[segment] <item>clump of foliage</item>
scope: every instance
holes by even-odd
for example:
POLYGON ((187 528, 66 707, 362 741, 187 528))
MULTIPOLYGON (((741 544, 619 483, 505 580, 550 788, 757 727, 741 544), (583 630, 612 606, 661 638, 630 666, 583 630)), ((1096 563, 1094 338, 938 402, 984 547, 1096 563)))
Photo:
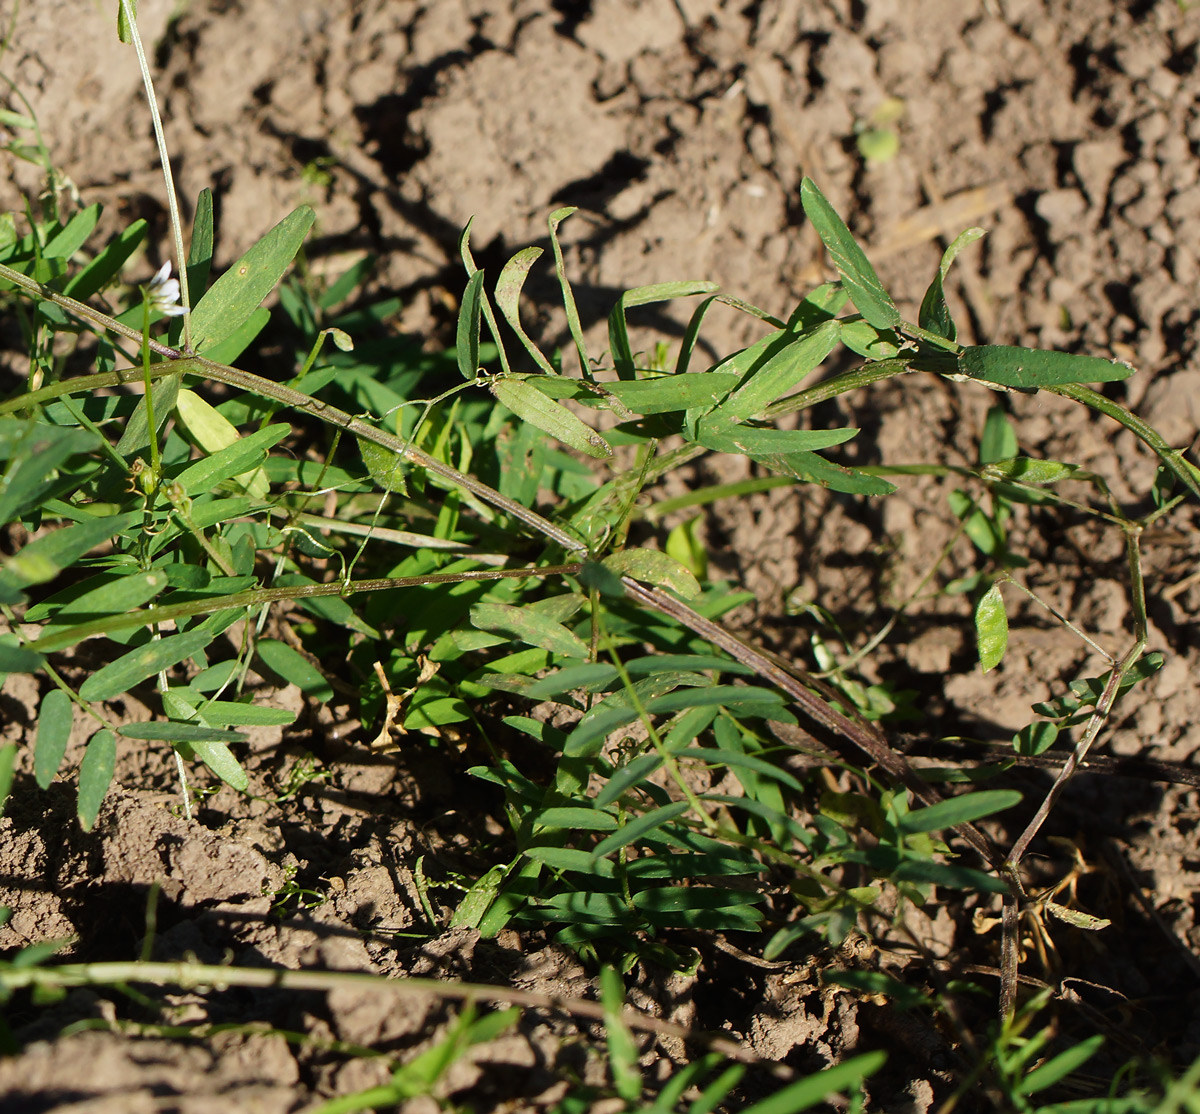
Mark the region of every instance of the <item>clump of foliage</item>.
MULTIPOLYGON (((0 404, 0 520, 16 545, 0 564, 0 671, 45 675, 32 765, 42 789, 60 775, 75 719, 96 723, 77 771, 79 824, 91 830, 109 793, 120 745, 154 745, 244 791, 241 727, 291 724, 293 714, 259 701, 254 676, 294 683, 314 702, 334 699, 332 662, 351 668, 348 698, 384 741, 396 733, 484 732, 489 701, 525 702, 502 726, 531 740, 538 768, 522 769, 500 748, 471 774, 501 788, 512 835, 506 856, 471 882, 451 921, 491 937, 507 926, 539 926, 607 970, 604 998, 616 1095, 638 1110, 644 1087, 625 1033, 617 975, 640 963, 695 970, 694 934, 738 933, 769 960, 896 919, 879 911, 942 891, 997 894, 1004 905, 1003 1025, 978 1062, 1006 1109, 1035 1109, 1031 1099, 1080 1065, 1096 1042, 1044 1057, 1049 1035, 1024 1036, 1032 1011, 1016 1007, 1016 923, 1031 903, 1083 928, 1104 927, 1084 911, 1024 891, 1021 858, 1123 693, 1162 663, 1147 652, 1138 536, 1200 486, 1196 468, 1122 407, 1085 384, 1126 379, 1128 365, 1087 356, 959 342, 943 286, 956 254, 983 233, 972 228, 950 245, 913 322, 904 318, 846 225, 811 180, 800 196, 838 274, 779 317, 693 281, 627 290, 608 316, 608 361, 589 353, 558 240, 568 208, 551 213, 547 228, 572 350, 546 354, 521 324, 522 285, 543 249, 518 251, 489 285, 462 236, 465 283, 452 355, 435 358, 371 335, 394 306, 352 301, 370 273, 367 260, 323 286, 288 274, 315 216, 298 208, 213 282, 212 196, 198 197, 180 287, 166 268, 144 289, 123 284, 125 263, 146 245, 144 221, 93 247, 98 205, 64 213, 53 190, 23 235, 11 215, 0 221, 0 289, 21 321, 29 357, 28 383, 0 404), (1014 738, 1014 757, 1062 751, 1060 776, 1022 835, 1001 849, 975 823, 1017 805, 1021 793, 975 784, 951 794, 922 777, 887 740, 888 699, 837 667, 828 683, 745 642, 720 622, 747 594, 705 575, 704 554, 687 522, 656 547, 631 544, 639 519, 789 482, 880 500, 895 490, 881 468, 851 468, 835 456, 857 429, 782 428, 775 419, 910 372, 1003 391, 1052 391, 1105 414, 1138 436, 1161 460, 1152 513, 1129 519, 1092 472, 1024 454, 1001 408, 994 409, 952 506, 981 557, 978 573, 957 587, 974 598, 982 668, 998 665, 1008 641, 1004 593, 1022 559, 1009 551, 1008 525, 1018 504, 1085 509, 1126 535, 1135 630, 1105 676, 1078 679, 1014 738), (626 315, 640 306, 676 299, 698 300, 674 359, 650 361, 633 349, 626 315), (771 478, 697 490, 669 505, 654 493, 661 478, 711 452, 745 456, 771 478), (816 739, 821 760, 878 769, 852 793, 821 792, 785 764, 795 745, 780 725, 800 725, 816 739), (297 348, 293 376, 281 383, 237 366, 273 317, 261 304, 274 289, 297 348), (763 337, 709 366, 696 366, 705 315, 722 303, 761 320, 763 337), (73 684, 71 652, 87 639, 104 639, 108 661, 73 684), (143 722, 120 719, 112 702, 134 690, 155 712, 143 722), (812 381, 844 348, 863 358, 859 366, 812 381)), ((0 967, 0 989, 81 981, 214 982, 212 972, 167 965, 48 966, 47 948, 0 967)), ((428 1092, 458 1051, 503 1029, 507 1014, 467 1015, 431 1057, 398 1068, 394 1089, 327 1108, 354 1110, 428 1092)), ((830 1091, 854 1089, 881 1061, 863 1057, 789 1090, 771 1110, 801 1109, 830 1091)), ((841 985, 955 1016, 946 1004, 875 970, 833 972, 841 985)), ((725 1060, 699 1060, 645 1109, 668 1111, 725 1060)), ((18 747, 0 748, 0 791, 8 796, 18 747)), ((1158 1100, 1134 1095, 1111 1109, 1152 1109, 1158 1100)), ((218 981, 258 985, 230 969, 218 981)))

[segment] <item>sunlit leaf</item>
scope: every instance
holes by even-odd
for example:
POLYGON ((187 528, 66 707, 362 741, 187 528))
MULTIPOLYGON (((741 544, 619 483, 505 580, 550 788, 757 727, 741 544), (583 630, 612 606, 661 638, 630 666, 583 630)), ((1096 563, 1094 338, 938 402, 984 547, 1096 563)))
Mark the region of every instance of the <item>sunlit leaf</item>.
POLYGON ((1000 663, 1006 651, 1008 640, 1008 624, 1006 612, 999 584, 994 583, 980 599, 975 611, 975 621, 978 652, 982 671, 986 673, 1000 663))
POLYGON ((899 819, 897 826, 900 831, 907 834, 938 831, 960 824, 973 822, 1016 805, 1022 800, 1022 794, 1015 790, 988 790, 968 793, 941 801, 927 807, 911 811, 899 819))
POLYGON ((619 550, 605 558, 602 565, 616 574, 672 590, 685 599, 694 599, 700 596, 701 588, 693 573, 673 557, 661 551, 639 548, 619 550))
POLYGON ((965 347, 957 356, 960 372, 972 378, 1024 390, 1068 384, 1119 381, 1133 374, 1134 368, 1125 362, 1088 356, 1018 347, 993 345, 965 347))
POLYGON ((302 205, 282 220, 253 246, 209 288, 192 310, 190 327, 193 348, 201 353, 233 334, 248 320, 259 305, 273 290, 296 255, 315 219, 314 210, 302 205))
POLYGON ((211 629, 201 628, 154 640, 123 655, 91 675, 80 685, 79 694, 83 700, 98 701, 110 699, 125 692, 151 676, 193 656, 211 643, 216 636, 211 629))
POLYGON ((841 275, 844 286, 862 317, 878 329, 891 329, 901 324, 902 319, 891 297, 883 287, 876 271, 840 216, 811 179, 806 177, 801 184, 801 201, 804 209, 825 246, 834 265, 841 275))
POLYGON ((570 411, 550 399, 527 380, 504 377, 490 379, 488 385, 497 399, 517 416, 564 443, 592 457, 605 458, 612 456, 612 448, 605 439, 570 411))

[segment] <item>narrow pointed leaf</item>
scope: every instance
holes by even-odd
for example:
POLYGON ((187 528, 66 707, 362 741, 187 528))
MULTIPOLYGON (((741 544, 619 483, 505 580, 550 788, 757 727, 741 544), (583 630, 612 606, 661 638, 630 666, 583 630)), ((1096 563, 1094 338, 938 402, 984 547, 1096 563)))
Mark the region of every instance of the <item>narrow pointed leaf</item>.
POLYGON ((5 561, 0 573, 0 589, 9 588, 17 589, 51 580, 60 572, 96 546, 131 528, 143 518, 141 512, 132 512, 127 514, 95 518, 79 522, 34 540, 5 561))
POLYGON ((635 376, 635 367, 626 318, 626 310, 632 307, 696 295, 715 293, 720 287, 716 284, 705 281, 678 281, 635 288, 622 294, 614 306, 609 317, 609 340, 612 357, 619 379, 632 380, 635 376))
POLYGON ((16 759, 18 754, 18 747, 16 743, 0 746, 0 817, 2 817, 7 803, 14 777, 16 759))
POLYGON ((1135 369, 1126 362, 1082 355, 1009 346, 990 345, 965 347, 958 355, 959 371, 971 378, 1023 390, 1071 384, 1119 381, 1131 375, 1135 369))
POLYGON ((98 202, 75 214, 63 229, 51 238, 42 250, 43 259, 55 258, 67 260, 82 247, 95 228, 100 216, 101 207, 98 202))
MULTIPOLYGON (((174 478, 189 495, 208 493, 225 480, 236 480, 257 498, 266 498, 268 486, 265 476, 258 471, 258 467, 266 457, 268 450, 291 432, 291 427, 283 423, 276 423, 242 437, 234 432, 236 439, 219 449, 207 449, 211 454, 191 464, 174 478)), ((192 424, 196 411, 189 406, 189 433, 195 428, 192 424)), ((192 392, 180 391, 180 402, 192 392)), ((214 410, 211 415, 224 420, 222 416, 214 410)), ((211 438, 208 444, 215 444, 217 439, 211 438)))
POLYGON ((562 442, 590 456, 601 459, 611 457, 612 449, 606 440, 569 410, 550 399, 527 380, 511 378, 496 378, 489 381, 489 387, 497 399, 516 415, 562 442))
POLYGON ((590 375, 591 369, 587 354, 582 327, 572 289, 567 276, 561 245, 558 238, 558 228, 561 222, 576 211, 576 207, 565 207, 556 210, 549 215, 548 220, 549 233, 555 260, 555 268, 561 291, 569 330, 576 347, 582 374, 586 377, 590 375))
POLYGON ((41 788, 47 788, 56 775, 65 754, 73 722, 73 704, 67 693, 55 687, 47 693, 40 705, 34 755, 34 777, 41 788))
POLYGON ((259 659, 274 673, 286 681, 295 684, 308 696, 321 701, 327 701, 333 698, 333 690, 330 684, 312 664, 297 651, 285 643, 272 639, 261 639, 256 648, 259 659))
POLYGON ((144 218, 135 221, 112 239, 99 255, 74 275, 64 288, 64 293, 78 300, 85 301, 90 298, 116 277, 124 264, 143 241, 148 226, 144 218))
POLYGON ((998 584, 993 584, 979 601, 975 613, 978 652, 982 671, 986 673, 1000 663, 1006 651, 1008 638, 1008 623, 1002 595, 998 584))
POLYGON ((943 830, 959 824, 972 822, 1014 806, 1022 800, 1022 794, 1015 790, 989 790, 969 793, 909 812, 899 820, 897 826, 901 832, 908 834, 943 830))
POLYGON ((902 318, 891 297, 883 287, 877 273, 842 219, 810 178, 804 178, 801 187, 801 202, 806 214, 812 222, 842 278, 844 286, 862 317, 877 329, 890 329, 902 324, 902 318))
POLYGON ((905 881, 918 884, 929 883, 956 889, 962 889, 993 893, 1007 893, 1008 884, 998 877, 986 874, 976 869, 951 863, 942 863, 924 859, 914 859, 903 862, 891 875, 893 882, 905 881))
POLYGON ((531 267, 544 252, 539 247, 528 247, 516 253, 504 266, 497 280, 494 293, 496 304, 507 321, 539 368, 547 375, 557 375, 556 371, 525 331, 520 321, 519 299, 527 275, 531 267))
POLYGON ((598 843, 593 852, 594 858, 601 858, 640 839, 646 834, 659 828, 687 812, 691 806, 688 801, 678 801, 639 815, 598 843))
POLYGON ((983 237, 987 233, 982 228, 974 227, 963 231, 947 248, 943 254, 938 271, 926 292, 920 308, 918 320, 920 327, 952 342, 957 339, 957 332, 944 295, 944 282, 947 274, 956 257, 965 247, 983 237))
POLYGON ((583 658, 587 655, 587 647, 585 643, 560 623, 532 609, 492 603, 480 603, 471 608, 470 615, 472 624, 481 630, 505 632, 527 643, 567 657, 583 658))
POLYGON ((776 351, 758 367, 720 407, 717 413, 735 419, 747 419, 759 415, 771 403, 791 391, 826 359, 839 339, 841 324, 834 319, 822 323, 776 351))
POLYGON ((296 255, 315 219, 314 210, 302 205, 282 220, 253 246, 211 286, 191 311, 191 342, 196 351, 203 352, 237 331, 275 287, 296 255))
POLYGON ((195 741, 190 744, 193 751, 221 780, 240 792, 245 792, 249 786, 248 775, 223 741, 195 741))
POLYGON ((456 357, 459 370, 465 380, 472 381, 477 378, 479 371, 479 348, 484 276, 482 271, 475 271, 468 280, 460 306, 457 324, 456 357))
POLYGON ((209 742, 245 741, 245 736, 239 732, 213 727, 200 723, 186 723, 173 721, 141 721, 124 725, 119 728, 119 734, 127 738, 143 740, 165 741, 175 743, 187 743, 191 745, 209 742))
POLYGON ((90 701, 100 701, 110 699, 127 691, 142 681, 194 655, 211 643, 216 636, 210 629, 198 629, 155 640, 127 653, 105 666, 85 680, 79 691, 80 698, 90 701))
POLYGON ((709 408, 736 386, 739 376, 725 372, 696 372, 685 374, 677 374, 648 379, 612 382, 604 385, 605 395, 589 395, 581 392, 577 397, 582 404, 598 408, 613 408, 605 396, 611 396, 630 412, 645 415, 676 412, 698 407, 709 408))
POLYGON ((706 447, 717 451, 743 455, 764 455, 809 452, 842 444, 856 436, 858 429, 844 428, 825 430, 785 430, 725 422, 719 409, 701 421, 698 428, 696 440, 706 447))
MULTIPOLYGON (((1017 1090, 1021 1095, 1028 1096, 1045 1089, 1059 1082, 1080 1067, 1097 1052, 1104 1042, 1104 1035, 1097 1034, 1082 1041, 1045 1063, 1041 1064, 1027 1075, 1018 1085, 1017 1090)), ((1103 1107, 1103 1101, 1098 1106, 1103 1107)))
POLYGON ((116 746, 115 736, 109 729, 101 729, 92 736, 87 745, 79 770, 77 811, 80 824, 85 831, 90 831, 94 825, 102 803, 109 789, 115 768, 116 746))
MULTIPOLYGON (((148 447, 150 436, 146 400, 144 395, 139 400, 116 447, 117 454, 128 458, 148 447)), ((156 419, 157 432, 161 431, 175 408, 182 380, 182 375, 169 375, 152 384, 151 393, 156 419)))

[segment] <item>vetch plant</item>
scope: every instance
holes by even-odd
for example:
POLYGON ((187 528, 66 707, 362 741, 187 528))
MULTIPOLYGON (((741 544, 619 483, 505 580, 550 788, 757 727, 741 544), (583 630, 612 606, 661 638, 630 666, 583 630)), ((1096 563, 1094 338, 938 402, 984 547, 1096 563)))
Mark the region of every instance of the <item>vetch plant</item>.
MULTIPOLYGON (((489 287, 464 230, 459 247, 466 275, 452 356, 399 352, 371 334, 380 306, 341 311, 368 271, 356 263, 322 291, 287 276, 315 220, 311 208, 296 208, 212 282, 213 197, 199 194, 188 249, 172 202, 179 279, 166 262, 146 288, 121 287, 122 268, 146 238, 140 221, 82 257, 99 208, 46 217, 0 247, 0 290, 32 302, 29 383, 0 404, 0 522, 22 541, 0 564, 0 671, 46 676, 33 747, 33 778, 43 790, 61 773, 76 714, 96 723, 78 767, 77 815, 85 831, 98 823, 122 746, 165 745, 183 777, 199 763, 239 792, 249 788, 243 727, 291 725, 295 714, 258 699, 257 678, 293 683, 313 703, 346 698, 382 746, 411 734, 437 741, 471 731, 491 754, 469 772, 502 792, 510 840, 457 903, 451 924, 491 937, 508 927, 544 928, 588 959, 628 972, 641 963, 695 971, 699 940, 730 933, 769 961, 876 926, 902 931, 902 909, 944 892, 1003 897, 1000 1014, 1010 1026, 1017 1009, 1018 926, 1023 912, 1060 909, 1087 928, 1087 912, 1026 892, 1023 857, 1124 694, 1162 661, 1149 654, 1139 535, 1200 489, 1200 470, 1129 411, 1086 384, 1123 381, 1133 369, 1120 361, 1009 346, 961 344, 944 290, 949 267, 981 231, 969 229, 949 246, 916 314, 907 321, 835 208, 807 178, 800 198, 837 274, 779 317, 697 280, 657 284, 622 293, 608 316, 609 367, 589 354, 557 233, 571 208, 549 214, 548 237, 573 357, 550 359, 521 322, 521 290, 542 249, 517 251, 489 287), (661 549, 631 543, 656 516, 785 483, 816 484, 852 497, 887 498, 904 467, 849 467, 836 454, 858 429, 784 428, 775 420, 890 378, 921 372, 973 389, 1057 393, 1117 421, 1160 458, 1155 510, 1130 519, 1092 472, 1020 454, 1015 430, 993 409, 974 466, 956 468, 951 506, 982 567, 952 587, 972 595, 982 669, 1001 665, 1009 636, 1005 593, 1020 590, 1009 528, 1020 505, 1086 511, 1124 532, 1134 624, 1130 646, 1105 655, 1108 673, 1076 682, 1015 737, 1012 760, 1041 756, 1078 729, 1054 783, 1015 842, 979 821, 1008 816, 1024 797, 1016 788, 942 789, 891 742, 888 704, 818 644, 823 679, 748 642, 723 621, 748 595, 708 577, 697 535, 682 528, 661 549), (766 474, 654 504, 656 482, 709 452, 745 457, 766 474), (630 340, 629 313, 676 298, 696 301, 675 356, 640 357, 630 340), (240 367, 273 315, 262 304, 275 289, 295 343, 295 375, 281 383, 240 367), (764 334, 748 347, 699 368, 704 320, 717 304, 752 315, 764 334), (853 791, 824 791, 788 760, 853 770, 853 791), (152 707, 151 719, 131 723, 113 707, 128 692, 152 707), (524 769, 491 732, 527 740, 538 759, 524 769), (863 358, 856 368, 815 379, 842 346, 863 358), (96 367, 63 377, 53 341, 96 367), (104 638, 104 665, 83 667, 79 645, 104 638), (1099 494, 1099 507, 1059 492, 1080 481, 1099 494)), ((102 971, 12 964, 0 987, 94 979, 211 984, 212 970, 140 964, 102 971)), ((399 1070, 389 1089, 354 1099, 368 1106, 411 1097, 466 1047, 508 1023, 504 1015, 465 1016, 438 1057, 399 1070)), ((617 984, 608 975, 603 998, 617 1095, 631 1105, 642 1095, 635 1059, 622 1042, 617 984)), ((1033 1094, 1077 1065, 1060 1057, 1017 1084, 1016 1067, 995 1057, 1012 1093, 1033 1094)), ((862 1058, 823 1085, 846 1089, 878 1064, 862 1058)), ((17 747, 0 748, 0 801, 12 790, 17 747)), ((121 0, 122 26, 140 50, 130 0, 121 0)), ((778 1107, 799 1110, 825 1092, 808 1090, 778 1107)), ((896 995, 892 982, 868 978, 858 988, 896 995)))

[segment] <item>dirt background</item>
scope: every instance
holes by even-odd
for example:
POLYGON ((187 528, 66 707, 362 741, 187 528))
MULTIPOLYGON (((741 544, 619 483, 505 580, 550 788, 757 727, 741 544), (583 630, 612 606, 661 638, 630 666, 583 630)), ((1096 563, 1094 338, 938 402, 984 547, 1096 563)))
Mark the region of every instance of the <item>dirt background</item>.
MULTIPOLYGON (((906 317, 914 310, 949 238, 974 223, 989 235, 959 259, 950 292, 966 340, 1063 348, 1131 360, 1141 373, 1111 392, 1182 448, 1196 436, 1200 402, 1196 286, 1200 273, 1200 15, 1167 0, 760 0, 603 0, 597 3, 381 0, 141 0, 182 197, 211 185, 217 198, 218 264, 227 264, 297 203, 317 208, 310 265, 333 274, 368 250, 380 258, 371 289, 403 298, 394 332, 444 339, 462 281, 455 243, 472 215, 476 257, 492 274, 514 249, 543 239, 550 208, 580 206, 562 232, 584 319, 601 350, 600 322, 622 288, 699 277, 781 316, 830 272, 798 204, 800 178, 811 175, 861 236, 906 317), (854 136, 891 97, 904 102, 893 160, 865 163, 854 136)), ((294 731, 256 736, 250 763, 257 800, 217 791, 190 826, 173 814, 172 770, 162 752, 123 753, 115 791, 93 836, 75 830, 71 785, 18 795, 0 826, 0 902, 15 909, 0 948, 76 934, 75 957, 127 959, 138 953, 149 885, 163 882, 157 956, 464 976, 575 995, 590 993, 589 973, 570 956, 513 933, 486 943, 427 922, 411 874, 418 854, 470 871, 472 847, 502 832, 451 756, 376 757, 335 708, 307 709, 294 731), (317 891, 323 903, 273 917, 271 896, 291 881, 317 891), (293 774, 306 751, 317 756, 320 777, 296 787, 293 774)), ((359 996, 172 995, 166 1009, 175 1022, 259 1021, 309 1034, 309 1044, 243 1031, 185 1043, 114 1037, 104 1027, 137 1012, 118 996, 88 992, 18 1017, 24 1038, 46 1037, 0 1067, 6 1111, 289 1111, 387 1079, 386 1061, 337 1057, 319 1044, 336 1038, 399 1053, 436 1029, 446 1011, 399 1009, 359 996), (55 1038, 60 1026, 83 1017, 99 1028, 55 1038)), ((1107 1030, 1115 1059, 1152 1049, 1181 1063, 1200 1051, 1197 796, 1193 788, 1086 775, 1056 813, 1056 831, 1076 839, 1091 871, 1079 886, 1084 907, 1115 922, 1100 938, 1057 928, 1063 968, 1053 973, 1083 1020, 1107 1030)), ((740 618, 764 640, 803 659, 811 626, 800 605, 812 600, 839 616, 859 643, 914 589, 954 529, 942 482, 921 479, 874 505, 797 487, 718 506, 707 527, 715 563, 753 588, 759 603, 740 618)), ((144 215, 165 235, 161 182, 133 53, 116 42, 109 3, 5 3, 0 19, 12 29, 0 67, 35 109, 53 158, 87 202, 103 200, 113 224, 144 215)), ((767 1057, 807 1071, 857 1048, 888 1047, 893 1062, 871 1087, 870 1110, 923 1111, 946 1094, 956 1055, 945 1034, 880 1006, 823 991, 809 961, 768 969, 713 952, 695 980, 640 978, 631 1000, 654 1014, 733 1034, 767 1057)), ((1009 658, 994 677, 977 675, 965 601, 942 596, 913 609, 870 668, 914 687, 942 732, 1003 740, 1029 720, 1029 704, 1096 663, 1084 644, 1031 609, 1018 610, 1009 658)), ((1188 764, 1198 744, 1196 510, 1184 509, 1145 539, 1152 647, 1167 652, 1167 667, 1126 706, 1106 751, 1188 764)), ((971 463, 990 392, 913 378, 825 408, 816 419, 862 426, 852 461, 971 463)), ((1082 516, 1056 524, 1034 514, 1018 519, 1015 547, 1034 558, 1025 580, 1113 653, 1128 645, 1129 601, 1119 533, 1082 516)), ((484 1109, 515 1096, 524 1110, 553 1107, 568 1075, 597 1069, 562 1017, 535 1014, 447 1084, 449 1095, 484 1109)), ((1143 507, 1155 462, 1130 439, 1059 398, 1007 397, 1024 449, 1096 468, 1128 507, 1143 507)), ((14 676, 0 695, 6 738, 30 742, 36 684, 14 676)), ((924 927, 937 954, 979 963, 987 948, 940 912, 924 927)), ((759 335, 751 319, 726 310, 705 333, 714 358, 759 335)), ((562 328, 544 272, 530 283, 537 332, 553 343, 562 328)), ((26 166, 0 164, 0 203, 11 209, 37 181, 26 166)), ((651 1072, 667 1073, 682 1050, 666 1040, 646 1050, 651 1072)), ((683 319, 669 311, 637 320, 675 337, 683 319)), ((1070 863, 1060 847, 1039 845, 1055 877, 1070 863)), ((973 567, 960 544, 947 573, 973 567)))

